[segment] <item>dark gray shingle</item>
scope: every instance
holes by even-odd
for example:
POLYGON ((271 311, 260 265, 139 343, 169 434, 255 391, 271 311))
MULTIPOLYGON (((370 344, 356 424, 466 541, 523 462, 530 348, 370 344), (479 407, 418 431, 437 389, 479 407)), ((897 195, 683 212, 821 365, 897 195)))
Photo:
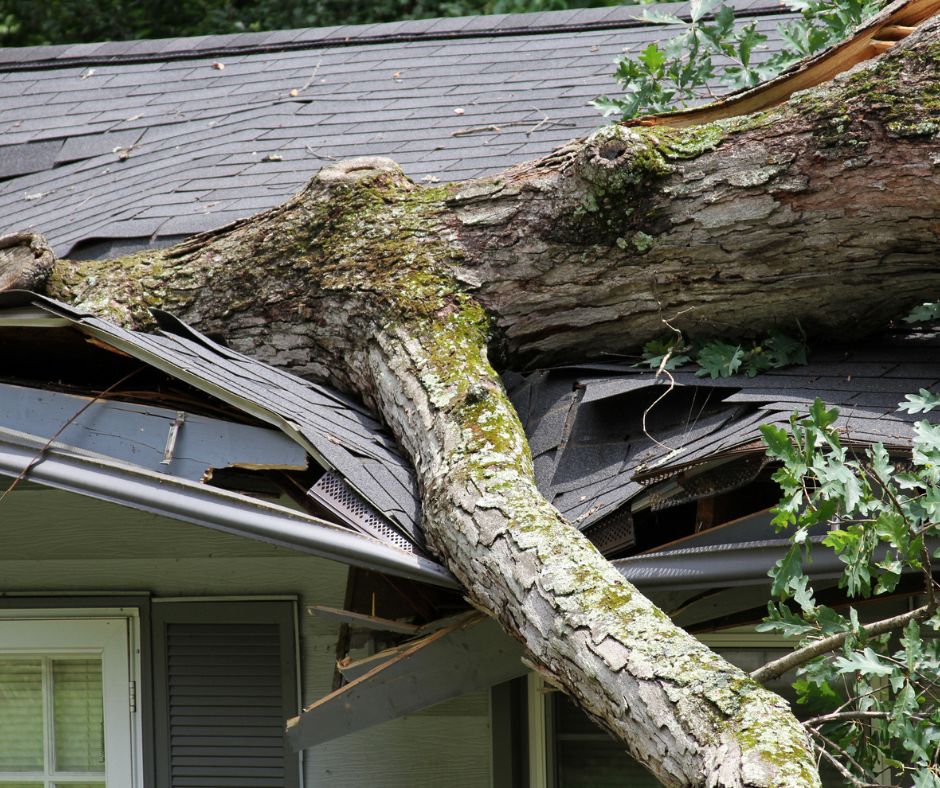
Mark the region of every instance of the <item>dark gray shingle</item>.
POLYGON ((665 381, 656 381, 654 373, 619 363, 599 363, 517 377, 506 383, 527 430, 535 459, 539 487, 561 512, 585 529, 642 492, 650 481, 670 477, 705 462, 727 462, 738 451, 762 453, 760 426, 771 422, 785 427, 793 411, 805 413, 817 396, 841 410, 837 424, 847 441, 862 444, 880 441, 899 451, 909 450, 913 422, 921 417, 897 411, 897 402, 920 388, 940 391, 940 338, 931 335, 899 334, 853 349, 827 348, 814 355, 808 364, 768 372, 752 378, 744 376, 712 380, 687 369, 672 372, 677 387, 648 413, 645 431, 637 416, 668 388, 665 381), (572 387, 584 387, 570 436, 563 443, 561 413, 569 413, 572 387))
MULTIPOLYGON (((0 52, 0 120, 8 168, 0 174, 0 233, 28 226, 45 232, 60 255, 89 238, 130 237, 136 226, 121 223, 155 216, 152 207, 176 205, 181 221, 158 229, 160 233, 218 228, 228 212, 203 212, 193 202, 195 192, 208 204, 227 199, 216 191, 236 189, 242 196, 286 199, 325 161, 355 155, 397 155, 407 173, 417 179, 430 175, 443 182, 497 172, 521 160, 548 153, 557 143, 588 132, 604 122, 586 99, 617 89, 609 75, 613 56, 625 45, 661 36, 657 27, 637 24, 631 9, 602 9, 420 21, 328 29, 28 49, 0 52), (295 159, 307 167, 253 167, 249 164, 276 149, 303 151, 308 145, 315 153, 295 159), (129 159, 118 166, 112 149, 142 132, 129 159), (456 130, 500 124, 499 134, 463 137, 456 130), (24 202, 23 196, 53 192, 56 198, 24 202), (50 150, 62 148, 62 156, 41 158, 37 152, 50 150), (210 159, 213 150, 226 153, 227 159, 210 159), (538 123, 544 116, 566 124, 538 123), (229 166, 248 165, 234 173, 229 166)), ((778 15, 757 20, 761 29, 770 29, 778 15)), ((773 10, 769 2, 761 3, 762 13, 773 10)))

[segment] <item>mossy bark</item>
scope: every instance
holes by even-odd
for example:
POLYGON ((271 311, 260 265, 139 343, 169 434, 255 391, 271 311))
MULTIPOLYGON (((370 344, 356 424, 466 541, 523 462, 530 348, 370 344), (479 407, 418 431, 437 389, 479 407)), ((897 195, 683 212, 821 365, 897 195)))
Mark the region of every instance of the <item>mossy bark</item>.
POLYGON ((668 785, 735 786, 818 786, 808 741, 786 705, 677 628, 619 575, 536 491, 526 439, 489 359, 513 365, 578 359, 629 350, 662 331, 662 317, 693 335, 741 335, 795 323, 824 336, 858 334, 940 291, 940 195, 937 87, 937 24, 930 23, 890 54, 768 113, 682 131, 609 128, 494 178, 453 186, 419 189, 388 159, 355 160, 327 168, 286 205, 174 247, 110 261, 58 262, 47 285, 48 294, 125 324, 147 327, 149 306, 160 305, 257 358, 358 392, 386 420, 413 461, 422 491, 424 526, 431 544, 465 585, 470 598, 525 644, 535 662, 668 785))

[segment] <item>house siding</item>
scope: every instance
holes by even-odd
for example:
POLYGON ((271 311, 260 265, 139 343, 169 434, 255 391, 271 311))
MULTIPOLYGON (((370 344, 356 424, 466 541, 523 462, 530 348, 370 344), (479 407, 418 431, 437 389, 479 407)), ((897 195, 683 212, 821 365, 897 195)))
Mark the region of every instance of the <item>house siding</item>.
MULTIPOLYGON (((15 492, 3 502, 0 560, 0 592, 44 594, 151 592, 155 605, 168 598, 296 596, 301 606, 316 604, 343 606, 347 568, 343 564, 295 554, 284 549, 66 493, 33 488, 15 492)), ((303 754, 304 788, 340 787, 360 788, 435 787, 446 783, 449 788, 479 788, 490 784, 489 694, 477 693, 310 749, 303 754)), ((338 625, 303 613, 298 621, 302 703, 308 704, 330 691, 338 625)))

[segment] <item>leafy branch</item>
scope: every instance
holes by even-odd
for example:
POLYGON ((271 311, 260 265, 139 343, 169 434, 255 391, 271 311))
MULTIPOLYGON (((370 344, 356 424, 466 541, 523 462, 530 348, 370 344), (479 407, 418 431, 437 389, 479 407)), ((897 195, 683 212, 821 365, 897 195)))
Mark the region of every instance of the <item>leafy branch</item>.
MULTIPOLYGON (((758 629, 800 639, 797 650, 751 673, 756 680, 766 682, 795 669, 798 700, 816 712, 804 723, 823 754, 853 786, 879 784, 880 776, 890 775, 892 784, 910 784, 923 788, 940 786, 940 641, 936 636, 940 623, 932 560, 940 556, 935 540, 940 539, 940 426, 925 420, 913 424, 911 457, 902 470, 880 443, 856 454, 843 446, 838 413, 817 398, 804 418, 793 414, 787 430, 768 424, 761 428, 769 456, 781 463, 774 476, 782 491, 782 500, 772 511, 777 529, 792 529, 790 548, 771 571, 773 601, 768 606, 768 615, 758 629), (811 579, 803 570, 817 549, 832 549, 844 565, 838 583, 850 601, 895 593, 904 573, 921 573, 925 603, 915 609, 863 625, 854 605, 843 613, 817 602, 811 579)), ((924 389, 902 402, 900 408, 914 414, 940 407, 940 397, 924 389)))
POLYGON ((591 102, 606 115, 618 114, 624 120, 645 114, 659 114, 696 103, 703 94, 713 96, 713 84, 732 89, 751 87, 775 76, 802 58, 827 47, 846 37, 860 24, 884 5, 883 0, 785 0, 786 4, 801 15, 799 19, 777 26, 783 47, 768 57, 761 51, 768 37, 757 30, 756 20, 739 25, 732 8, 717 0, 691 0, 688 20, 666 12, 647 10, 642 17, 647 21, 677 30, 676 35, 660 43, 651 43, 635 55, 628 54, 617 61, 614 76, 624 91, 617 97, 601 96, 591 102))
MULTIPOLYGON (((750 674, 753 679, 762 683, 775 679, 794 669, 802 666, 819 656, 831 653, 843 646, 850 636, 863 636, 867 638, 904 628, 911 621, 920 621, 928 618, 935 611, 929 606, 924 606, 915 610, 860 627, 858 633, 848 630, 815 641, 755 670, 750 674)), ((813 721, 818 722, 834 721, 835 717, 825 715, 813 721)), ((877 716, 882 713, 852 712, 860 717, 877 716)), ((839 718, 847 718, 851 715, 845 712, 839 718)))

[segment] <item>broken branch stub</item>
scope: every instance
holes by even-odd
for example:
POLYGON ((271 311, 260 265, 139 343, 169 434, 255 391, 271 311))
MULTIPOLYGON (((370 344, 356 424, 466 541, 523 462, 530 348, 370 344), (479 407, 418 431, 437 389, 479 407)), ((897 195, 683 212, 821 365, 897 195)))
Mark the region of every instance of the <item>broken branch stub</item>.
POLYGON ((55 254, 41 235, 29 232, 19 232, 0 236, 0 292, 8 290, 19 290, 42 291, 56 261, 55 254))

